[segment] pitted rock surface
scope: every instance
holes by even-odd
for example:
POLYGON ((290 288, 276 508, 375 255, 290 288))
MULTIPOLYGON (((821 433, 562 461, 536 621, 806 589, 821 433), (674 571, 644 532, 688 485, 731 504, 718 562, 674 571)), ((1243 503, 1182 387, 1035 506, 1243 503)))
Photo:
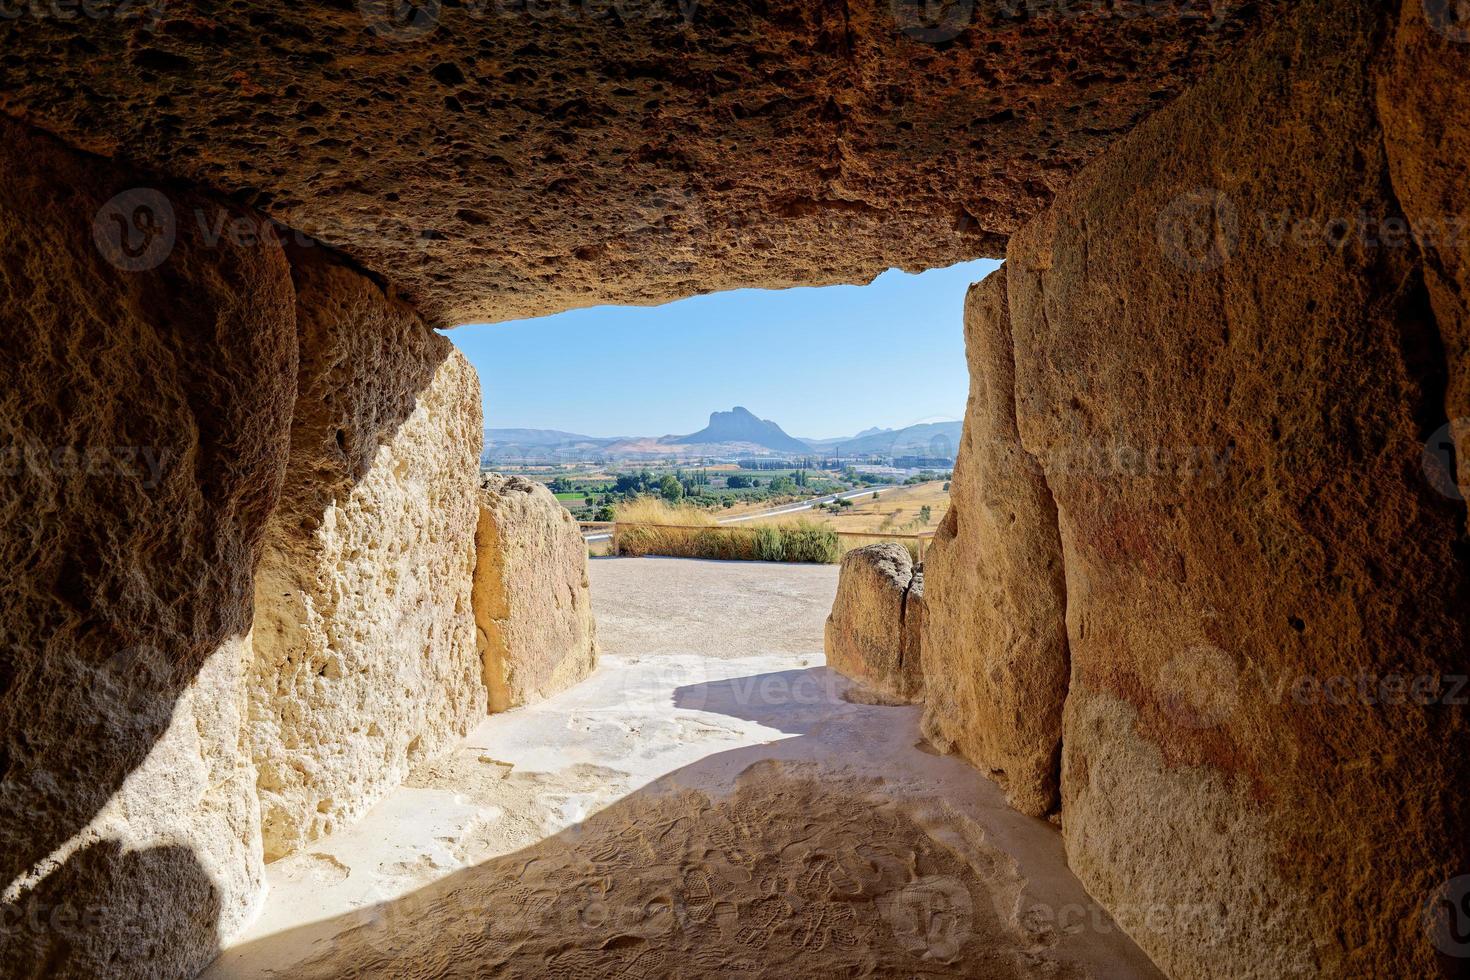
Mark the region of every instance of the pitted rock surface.
POLYGON ((210 184, 341 250, 408 293, 435 326, 533 315, 602 303, 654 303, 723 288, 865 281, 891 266, 916 270, 1001 253, 1008 235, 1039 210, 1075 171, 1225 56, 1286 2, 1172 0, 1116 4, 999 0, 926 5, 882 0, 748 4, 678 0, 521 2, 303 4, 277 1, 163 5, 90 3, 87 16, 24 15, 0 21, 0 109, 93 152, 130 157, 145 169, 210 184))

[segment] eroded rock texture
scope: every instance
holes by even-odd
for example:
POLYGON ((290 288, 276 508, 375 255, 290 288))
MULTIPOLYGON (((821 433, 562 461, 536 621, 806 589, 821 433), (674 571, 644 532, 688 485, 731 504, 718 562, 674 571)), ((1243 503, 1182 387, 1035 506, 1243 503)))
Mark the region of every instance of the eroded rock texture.
POLYGON ((97 152, 119 153, 232 193, 347 253, 407 291, 436 325, 503 319, 607 302, 650 303, 717 289, 866 280, 891 266, 928 267, 1000 252, 1007 236, 1108 143, 1164 104, 1285 4, 1284 0, 1169 0, 1110 3, 992 0, 959 3, 647 0, 643 2, 296 3, 286 0, 183 6, 102 2, 93 16, 21 16, 0 19, 0 108, 97 152))
POLYGON ((301 348, 299 388, 283 495, 260 567, 250 687, 251 742, 258 776, 266 857, 277 857, 345 824, 404 778, 411 767, 465 733, 486 708, 470 606, 475 520, 474 495, 482 437, 479 385, 472 367, 407 306, 385 295, 378 285, 322 248, 293 248, 291 256, 301 348))
POLYGON ((1446 428, 1433 436, 1425 457, 1432 478, 1448 492, 1453 484, 1461 497, 1470 497, 1470 122, 1463 111, 1464 78, 1470 77, 1470 22, 1459 18, 1462 8, 1437 0, 1404 3, 1388 49, 1375 79, 1394 192, 1404 220, 1388 230, 1397 238, 1412 237, 1423 252, 1425 278, 1444 355, 1446 428))
POLYGON ((924 597, 923 571, 914 565, 908 549, 895 542, 885 542, 851 550, 843 556, 836 599, 825 626, 824 647, 828 666, 885 698, 901 702, 915 702, 924 699, 924 675, 921 645, 924 597))
MULTIPOLYGON (((281 480, 295 380, 296 346, 288 265, 278 246, 236 248, 181 225, 171 242, 135 221, 134 202, 111 200, 137 178, 7 121, 0 132, 0 432, 7 469, 0 490, 0 881, 5 912, 0 959, 8 976, 192 976, 250 916, 264 888, 253 768, 244 739, 243 676, 251 621, 252 571, 281 480)), ((173 199, 237 219, 250 216, 178 190, 173 199)))
POLYGON ((1011 806, 1036 817, 1057 809, 1062 712, 1068 681, 1064 585, 1056 509, 1041 466, 1022 446, 1016 422, 1015 366, 1004 268, 970 289, 965 306, 965 333, 971 385, 964 430, 951 485, 951 506, 926 558, 926 626, 923 643, 927 689, 924 732, 934 745, 958 752, 1003 785, 1011 806))
POLYGON ((596 639, 589 592, 587 547, 572 515, 543 484, 490 473, 480 483, 473 604, 475 622, 490 710, 494 712, 538 701, 568 687, 587 676, 596 666, 596 639))
MULTIPOLYGON (((1268 39, 1120 142, 1058 198, 1050 213, 1013 237, 1006 265, 1014 342, 1019 430, 1027 450, 1041 460, 1057 506, 1064 558, 1071 675, 1064 715, 1061 815, 1070 867, 1166 971, 1175 977, 1433 975, 1436 952, 1422 913, 1446 881, 1465 870, 1465 709, 1450 700, 1467 654, 1464 507, 1425 476, 1421 447, 1445 421, 1446 368, 1419 248, 1381 237, 1378 222, 1399 215, 1371 78, 1395 12, 1369 0, 1306 2, 1268 39)), ((1464 75, 1435 97, 1463 105, 1464 75)))

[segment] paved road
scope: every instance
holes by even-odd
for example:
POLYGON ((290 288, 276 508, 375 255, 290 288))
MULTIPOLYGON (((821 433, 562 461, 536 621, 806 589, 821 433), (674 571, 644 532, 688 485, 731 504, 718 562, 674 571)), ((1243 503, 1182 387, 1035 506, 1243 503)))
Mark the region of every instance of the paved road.
MULTIPOLYGON (((732 524, 757 519, 783 515, 808 510, 819 504, 825 504, 840 499, 849 499, 881 491, 884 487, 877 487, 832 494, 799 503, 783 505, 779 508, 719 519, 718 524, 732 524)), ((589 543, 611 539, 611 532, 595 532, 584 535, 584 539, 589 543)))

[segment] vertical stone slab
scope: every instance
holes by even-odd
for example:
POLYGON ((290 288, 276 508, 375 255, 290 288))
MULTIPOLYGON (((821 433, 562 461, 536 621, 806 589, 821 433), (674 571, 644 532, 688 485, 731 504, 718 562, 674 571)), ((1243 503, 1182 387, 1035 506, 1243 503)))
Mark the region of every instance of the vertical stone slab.
POLYGON ((597 647, 589 590, 587 546, 575 520, 544 485, 519 478, 488 474, 479 488, 473 608, 490 712, 497 712, 541 700, 576 683, 595 670, 597 647))
POLYGON ((901 703, 922 701, 926 692, 922 644, 924 579, 906 546, 890 541, 854 549, 843 555, 833 608, 823 628, 826 665, 877 693, 881 698, 901 703))
POLYGON ((344 825, 403 780, 411 768, 464 734, 486 710, 470 602, 476 508, 474 498, 482 436, 479 384, 472 367, 406 305, 388 296, 375 282, 319 247, 291 249, 301 347, 299 390, 281 506, 273 518, 258 578, 255 654, 249 681, 251 738, 259 780, 266 857, 272 860, 344 825))
POLYGON ((1459 18, 1460 8, 1446 0, 1402 0, 1395 28, 1379 66, 1376 87, 1394 193, 1402 211, 1377 227, 1377 235, 1399 241, 1413 240, 1424 254, 1426 280, 1438 330, 1424 357, 1442 364, 1446 425, 1431 436, 1424 461, 1432 480, 1447 494, 1470 498, 1470 122, 1465 111, 1465 79, 1470 77, 1470 21, 1459 18))
POLYGON ((1015 371, 1004 267, 970 289, 965 303, 965 333, 971 383, 962 439, 951 485, 951 508, 936 535, 926 560, 927 615, 923 645, 929 694, 923 723, 926 737, 939 748, 956 751, 1002 784, 1012 807, 1037 817, 1057 810, 1062 709, 1068 682, 1064 583, 1056 509, 1040 465, 1023 449, 1016 423, 1015 371))
POLYGON ((0 444, 6 470, 0 485, 0 676, 0 960, 8 976, 193 977, 251 916, 264 891, 255 775, 244 739, 243 677, 253 601, 253 570, 285 464, 296 369, 296 337, 288 266, 278 244, 213 236, 208 229, 259 218, 192 193, 147 182, 4 119, 0 121, 0 444))
POLYGON ((1065 564, 1071 677, 1063 724, 1062 820, 1069 863, 1090 891, 1170 976, 1432 976, 1437 949, 1423 916, 1446 881, 1465 869, 1465 716, 1450 676, 1462 672, 1467 639, 1462 505, 1432 488, 1421 467, 1423 441, 1444 422, 1442 367, 1424 359, 1435 331, 1419 250, 1363 235, 1365 222, 1395 213, 1371 70, 1391 12, 1371 0, 1315 0, 1301 5, 1259 43, 1119 143, 1012 241, 1006 264, 1016 352, 1018 421, 1025 447, 1043 461, 1058 510, 1065 564))

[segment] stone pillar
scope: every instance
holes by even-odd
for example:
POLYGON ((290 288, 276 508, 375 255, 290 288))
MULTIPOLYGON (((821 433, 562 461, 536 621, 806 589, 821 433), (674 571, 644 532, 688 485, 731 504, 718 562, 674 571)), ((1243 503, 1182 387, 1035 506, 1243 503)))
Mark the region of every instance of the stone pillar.
MULTIPOLYGON (((1446 423, 1446 391, 1459 391, 1446 339, 1450 265, 1436 272, 1413 237, 1386 235, 1384 222, 1401 217, 1385 135, 1405 121, 1383 118, 1373 85, 1396 14, 1377 0, 1311 0, 1284 17, 1270 34, 1115 145, 1011 241, 1006 268, 1015 352, 1017 414, 1023 446, 1042 463, 1057 511, 1064 565, 1070 676, 1062 733, 1062 822, 1069 863, 1089 890, 1170 976, 1430 976, 1436 971, 1436 932, 1428 924, 1466 870, 1465 711, 1459 686, 1468 650, 1464 503, 1426 472, 1424 447, 1446 423)), ((1426 104, 1464 106, 1467 76, 1414 70, 1397 81, 1426 104)))
POLYGON ((965 333, 972 388, 951 486, 951 508, 936 535, 926 560, 927 618, 923 644, 929 694, 924 719, 924 734, 936 747, 955 750, 1002 785, 1012 807, 1037 817, 1057 810, 1062 714, 1068 679, 1064 585, 1056 509, 1040 465, 1022 446, 1016 422, 1015 371, 1004 267, 970 289, 965 306, 965 333))
POLYGON ((259 217, 137 176, 0 119, 0 319, 0 439, 7 472, 0 486, 0 902, 0 960, 7 974, 157 978, 195 975, 251 916, 264 891, 254 772, 244 737, 243 675, 249 650, 255 564, 285 466, 296 369, 296 340, 288 263, 273 240, 212 235, 209 230, 238 222, 258 230, 259 217))
POLYGON ((407 305, 387 295, 377 283, 322 248, 291 248, 300 339, 299 389, 282 501, 271 523, 258 580, 253 662, 249 678, 251 742, 259 779, 265 853, 272 860, 348 823, 401 782, 412 767, 463 735, 486 711, 470 601, 476 511, 474 498, 483 431, 478 381, 472 366, 407 305))
POLYGON ((544 485, 519 478, 487 475, 478 494, 479 518, 476 539, 477 558, 473 594, 474 613, 490 710, 496 712, 541 700, 577 682, 595 670, 597 650, 589 590, 587 546, 573 517, 544 485))
POLYGON ((905 546, 890 541, 854 549, 843 555, 834 605, 824 627, 824 649, 827 666, 858 682, 885 702, 906 703, 923 701, 925 693, 925 671, 922 644, 924 617, 924 575, 905 546))

